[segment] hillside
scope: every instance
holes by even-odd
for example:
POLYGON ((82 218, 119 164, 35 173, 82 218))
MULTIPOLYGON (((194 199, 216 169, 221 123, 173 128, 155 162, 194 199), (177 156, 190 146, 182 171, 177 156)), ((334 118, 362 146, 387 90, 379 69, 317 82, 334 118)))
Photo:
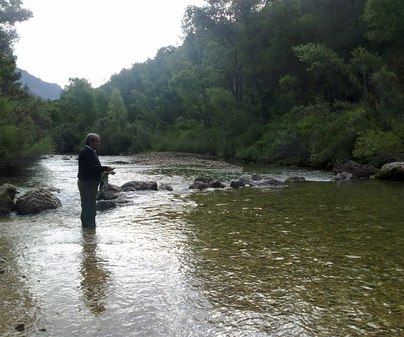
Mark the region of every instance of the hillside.
POLYGON ((54 100, 59 99, 62 89, 58 84, 45 82, 38 78, 32 75, 26 71, 21 69, 16 69, 21 72, 21 77, 20 81, 23 85, 27 85, 31 93, 35 95, 45 99, 54 100))

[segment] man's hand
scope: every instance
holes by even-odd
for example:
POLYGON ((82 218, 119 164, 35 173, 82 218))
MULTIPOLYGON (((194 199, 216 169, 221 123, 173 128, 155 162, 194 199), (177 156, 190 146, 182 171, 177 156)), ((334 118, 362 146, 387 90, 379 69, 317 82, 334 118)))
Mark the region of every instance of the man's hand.
POLYGON ((115 174, 115 173, 114 169, 116 168, 107 166, 106 173, 109 174, 115 174))

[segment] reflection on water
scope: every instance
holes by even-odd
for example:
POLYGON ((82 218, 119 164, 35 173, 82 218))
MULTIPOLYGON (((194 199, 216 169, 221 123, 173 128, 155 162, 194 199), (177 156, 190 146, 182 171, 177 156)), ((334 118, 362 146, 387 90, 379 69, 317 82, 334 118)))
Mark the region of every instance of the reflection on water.
POLYGON ((80 270, 81 276, 82 274, 81 287, 85 300, 84 299, 86 305, 93 314, 100 314, 105 311, 105 305, 107 293, 107 286, 110 278, 110 274, 105 266, 105 261, 97 255, 97 240, 96 231, 93 229, 83 229, 82 231, 83 259, 82 266, 80 270))
MULTIPOLYGON (((96 232, 82 232, 80 221, 80 203, 76 182, 77 160, 64 160, 58 156, 41 161, 30 168, 28 176, 9 178, 22 192, 32 186, 53 186, 60 191, 55 193, 62 200, 63 208, 30 216, 12 215, 0 218, 0 266, 4 271, 0 276, 0 336, 222 336, 311 336, 399 336, 404 334, 404 234, 402 204, 404 189, 402 184, 367 181, 352 183, 325 182, 327 173, 274 171, 275 176, 304 175, 314 182, 292 185, 284 189, 253 189, 190 192, 187 187, 196 175, 210 175, 225 180, 237 176, 241 172, 189 167, 162 167, 134 164, 129 157, 101 157, 106 165, 114 163, 117 173, 109 182, 118 185, 131 180, 151 180, 172 185, 175 191, 141 191, 128 193, 130 204, 98 214, 96 232), (21 323, 25 324, 25 332, 19 332, 14 328, 21 323)), ((260 174, 266 172, 264 167, 259 167, 260 174)))

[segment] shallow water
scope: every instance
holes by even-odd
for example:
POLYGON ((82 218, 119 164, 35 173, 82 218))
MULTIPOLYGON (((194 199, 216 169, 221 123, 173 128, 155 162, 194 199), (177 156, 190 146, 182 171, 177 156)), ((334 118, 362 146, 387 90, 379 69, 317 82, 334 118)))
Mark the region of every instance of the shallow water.
POLYGON ((97 232, 82 232, 80 228, 80 204, 76 184, 77 162, 57 156, 40 161, 21 177, 1 179, 17 185, 21 193, 34 186, 52 186, 61 190, 55 194, 62 200, 63 208, 31 216, 11 215, 0 219, 0 267, 5 272, 0 275, 0 335, 9 336, 341 336, 399 336, 404 334, 404 214, 403 210, 404 184, 369 181, 337 183, 331 181, 328 173, 267 168, 256 169, 279 179, 297 175, 304 176, 311 182, 291 185, 283 189, 248 188, 235 190, 192 192, 187 188, 197 175, 211 175, 225 182, 244 173, 241 169, 218 169, 184 166, 158 166, 138 164, 129 157, 102 157, 102 163, 116 166, 117 175, 110 177, 110 183, 119 185, 131 180, 151 180, 172 185, 175 191, 146 191, 130 192, 130 205, 97 214, 97 232), (24 323, 24 332, 18 332, 15 328, 24 323))

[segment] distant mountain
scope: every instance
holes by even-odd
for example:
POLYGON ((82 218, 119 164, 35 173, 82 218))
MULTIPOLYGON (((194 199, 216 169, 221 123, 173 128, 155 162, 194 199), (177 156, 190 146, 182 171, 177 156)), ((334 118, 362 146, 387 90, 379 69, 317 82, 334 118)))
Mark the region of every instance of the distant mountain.
POLYGON ((27 71, 17 68, 17 71, 20 71, 21 75, 20 82, 28 87, 30 92, 34 95, 45 99, 54 100, 59 99, 62 91, 62 87, 57 84, 53 83, 49 83, 41 80, 41 79, 34 76, 28 73, 27 71))

